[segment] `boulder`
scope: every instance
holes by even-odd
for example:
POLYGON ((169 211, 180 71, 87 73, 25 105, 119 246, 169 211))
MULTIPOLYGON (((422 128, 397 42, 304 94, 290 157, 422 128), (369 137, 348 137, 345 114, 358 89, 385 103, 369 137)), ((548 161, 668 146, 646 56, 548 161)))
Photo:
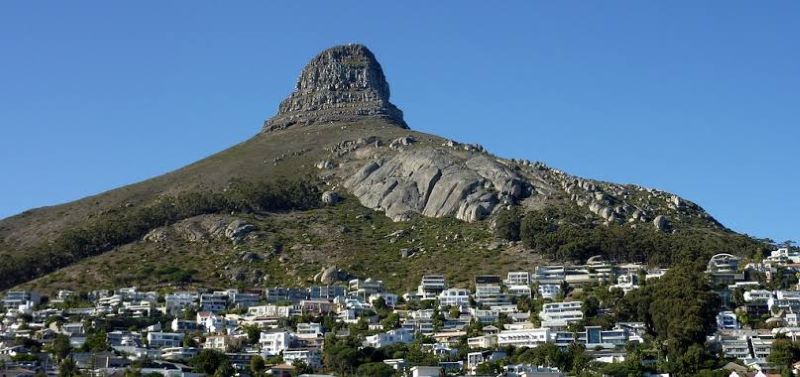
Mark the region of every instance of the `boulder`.
POLYGON ((667 231, 671 228, 671 225, 668 217, 663 215, 657 215, 653 221, 653 223, 656 229, 660 231, 666 232, 667 231))
POLYGON ((331 191, 325 191, 322 195, 321 199, 323 203, 328 204, 335 204, 342 200, 341 199, 341 198, 337 192, 331 191))

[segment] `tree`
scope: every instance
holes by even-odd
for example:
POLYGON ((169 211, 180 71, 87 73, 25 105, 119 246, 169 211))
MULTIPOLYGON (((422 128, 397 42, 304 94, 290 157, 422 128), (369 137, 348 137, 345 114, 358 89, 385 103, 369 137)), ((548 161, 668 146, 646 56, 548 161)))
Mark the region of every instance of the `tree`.
POLYGON ((80 373, 76 364, 73 359, 69 358, 63 360, 59 366, 59 377, 67 377, 80 376, 80 373))
POLYGON ((356 371, 356 376, 371 377, 391 377, 396 375, 394 368, 382 362, 373 362, 369 363, 366 363, 359 366, 356 371))
POLYGON ((51 348, 51 352, 53 356, 59 360, 65 359, 70 353, 72 349, 70 342, 68 337, 62 334, 58 334, 53 341, 51 348))
POLYGON ((226 366, 230 366, 230 362, 228 358, 224 353, 211 349, 203 349, 200 353, 191 360, 190 364, 199 371, 208 375, 214 375, 219 370, 226 366))
POLYGON ((306 374, 310 374, 314 372, 313 368, 306 363, 305 361, 298 359, 297 359, 293 361, 292 365, 294 369, 296 375, 306 374))
POLYGON ((589 319, 598 315, 600 307, 600 303, 598 299, 594 296, 590 296, 583 300, 582 306, 582 310, 584 314, 585 318, 589 319))
POLYGON ((250 365, 250 369, 252 373, 256 376, 259 376, 266 369, 266 365, 265 361, 262 356, 258 355, 255 355, 251 360, 250 365))
POLYGON ((386 318, 381 321, 381 325, 383 326, 384 330, 387 330, 399 328, 401 324, 399 315, 396 313, 390 313, 386 318))
POLYGON ((499 212, 495 220, 495 226, 494 228, 495 236, 510 241, 519 241, 520 237, 521 217, 518 208, 516 206, 510 210, 504 210, 499 212))
POLYGON ((719 298, 712 290, 703 271, 696 266, 684 264, 672 268, 661 278, 653 284, 652 300, 649 306, 649 315, 652 320, 653 330, 659 339, 671 344, 671 350, 681 353, 693 344, 704 344, 707 335, 715 330, 716 324, 715 318, 720 304, 719 298))
POLYGON ((800 347, 789 339, 780 336, 773 341, 771 351, 767 359, 768 362, 780 368, 790 368, 793 362, 800 359, 800 347))
POLYGON ((249 344, 253 345, 258 343, 260 338, 261 333, 261 329, 258 326, 254 325, 245 325, 244 330, 247 335, 248 340, 249 344))

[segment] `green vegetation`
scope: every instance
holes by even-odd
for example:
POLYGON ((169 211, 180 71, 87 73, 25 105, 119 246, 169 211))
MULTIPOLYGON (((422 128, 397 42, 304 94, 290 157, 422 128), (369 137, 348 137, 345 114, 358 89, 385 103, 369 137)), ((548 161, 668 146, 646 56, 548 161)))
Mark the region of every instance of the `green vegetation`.
MULTIPOLYGON (((172 224, 180 220, 203 214, 236 212, 245 213, 272 211, 304 210, 320 206, 320 196, 317 187, 308 181, 281 181, 273 183, 242 181, 237 180, 231 182, 224 192, 188 192, 161 198, 148 205, 140 206, 123 206, 89 217, 82 222, 65 230, 52 242, 24 254, 10 255, 0 255, 7 262, 0 266, 0 289, 7 288, 56 269, 76 262, 82 259, 104 253, 114 248, 137 240, 154 228, 172 224)), ((168 270, 159 272, 178 282, 191 281, 192 271, 168 270)))
POLYGON ((612 260, 625 261, 634 261, 666 266, 682 261, 704 259, 721 252, 748 256, 765 254, 768 245, 754 240, 746 236, 720 230, 686 228, 670 234, 657 231, 647 222, 635 227, 617 224, 601 225, 594 216, 579 207, 572 205, 555 206, 551 205, 539 210, 523 213, 517 208, 505 211, 498 215, 495 231, 496 236, 513 241, 520 240, 525 244, 549 259, 567 261, 584 261, 591 256, 600 255, 612 260))

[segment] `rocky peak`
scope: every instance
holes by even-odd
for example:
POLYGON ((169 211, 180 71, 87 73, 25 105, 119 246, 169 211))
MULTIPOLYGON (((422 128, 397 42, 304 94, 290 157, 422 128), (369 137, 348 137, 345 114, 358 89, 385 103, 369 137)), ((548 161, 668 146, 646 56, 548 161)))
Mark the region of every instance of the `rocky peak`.
POLYGON ((330 48, 319 54, 308 63, 300 75, 294 92, 280 104, 278 114, 264 123, 264 131, 279 130, 294 126, 304 126, 336 122, 350 122, 368 118, 377 118, 386 120, 403 128, 408 128, 403 119, 402 111, 389 102, 390 90, 381 67, 370 50, 360 44, 349 44, 330 48))

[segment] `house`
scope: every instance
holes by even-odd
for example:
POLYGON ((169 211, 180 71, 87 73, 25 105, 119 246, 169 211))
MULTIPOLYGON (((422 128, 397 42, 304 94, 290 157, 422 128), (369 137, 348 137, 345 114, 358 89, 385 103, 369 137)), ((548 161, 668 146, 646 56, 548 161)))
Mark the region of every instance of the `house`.
POLYGON ((324 334, 320 323, 297 323, 297 329, 295 333, 298 338, 311 339, 321 338, 324 334))
POLYGON ((501 280, 499 276, 491 275, 481 275, 475 277, 475 291, 474 298, 480 305, 488 307, 489 306, 505 305, 510 304, 510 300, 507 295, 503 294, 502 291, 501 280))
POLYGON ((560 284, 540 284, 538 287, 538 292, 540 296, 544 299, 554 300, 558 297, 561 292, 561 288, 560 284))
POLYGON ((537 329, 505 330, 501 331, 496 335, 498 347, 510 346, 521 347, 526 347, 533 348, 541 344, 548 342, 550 337, 550 328, 535 328, 537 329))
POLYGON ((565 281, 566 275, 565 266, 536 266, 533 276, 533 280, 534 280, 541 285, 544 284, 552 284, 559 285, 565 281))
POLYGON ((320 350, 316 348, 303 348, 299 349, 288 349, 283 352, 283 357, 284 361, 288 363, 292 363, 298 360, 303 362, 315 369, 322 367, 321 356, 320 350))
POLYGON ((180 312, 187 308, 194 307, 199 299, 199 294, 195 292, 173 292, 175 293, 165 295, 165 300, 166 310, 168 314, 175 314, 180 312))
POLYGON ((237 292, 228 297, 232 298, 231 299, 231 304, 236 307, 239 308, 247 309, 258 304, 261 299, 260 294, 254 293, 241 293, 237 292))
POLYGON ((263 354, 267 356, 273 356, 279 354, 290 347, 292 342, 292 335, 286 331, 279 331, 275 332, 261 332, 260 335, 259 342, 263 354))
POLYGON ((717 329, 722 330, 726 330, 739 329, 740 327, 737 319, 735 314, 731 311, 723 311, 718 313, 716 317, 717 329))
POLYGON ((227 305, 227 297, 220 294, 215 293, 213 294, 202 294, 200 297, 200 307, 202 311, 214 313, 218 314, 222 312, 226 309, 227 305))
POLYGON ((499 351, 482 351, 478 352, 467 353, 467 364, 466 369, 473 375, 478 365, 486 362, 490 362, 499 360, 507 358, 505 352, 499 351))
POLYGON ((287 301, 295 304, 300 302, 300 301, 308 299, 308 290, 297 288, 274 287, 265 289, 265 295, 267 302, 275 303, 287 301))
POLYGON ((392 293, 388 293, 382 292, 384 293, 377 293, 373 294, 368 297, 368 302, 372 305, 374 305, 374 302, 381 298, 383 299, 386 306, 390 308, 396 307, 398 299, 397 295, 392 293))
POLYGON ((333 309, 333 305, 330 301, 326 300, 318 299, 320 300, 302 300, 299 305, 300 308, 303 313, 310 313, 325 314, 330 313, 333 309))
POLYGON ((226 335, 213 335, 207 337, 203 348, 209 349, 213 349, 218 350, 222 352, 226 352, 229 348, 238 346, 241 342, 241 339, 234 337, 226 335))
POLYGON ((496 347, 498 343, 498 339, 497 335, 491 334, 468 338, 467 342, 470 349, 487 349, 496 347))
POLYGON ((503 376, 510 377, 565 377, 558 368, 537 366, 528 364, 518 364, 514 365, 503 366, 504 372, 503 376))
POLYGON ((414 333, 408 329, 404 328, 400 328, 387 331, 387 332, 377 334, 366 337, 363 345, 366 347, 380 348, 399 343, 407 344, 414 340, 414 333))
POLYGON ((379 280, 375 280, 371 278, 368 278, 364 280, 358 279, 353 279, 349 281, 349 295, 359 297, 366 299, 368 297, 373 294, 380 293, 384 291, 384 286, 383 281, 379 280))
POLYGON ((531 284, 531 280, 530 273, 526 271, 516 271, 512 272, 508 272, 507 277, 504 283, 509 286, 516 285, 521 285, 528 286, 531 284))
POLYGON ((291 306, 281 306, 270 304, 266 305, 248 307, 247 315, 250 316, 266 318, 289 318, 291 311, 291 306))
POLYGON ((183 340, 186 335, 182 333, 160 332, 149 332, 146 338, 149 346, 154 348, 175 347, 179 347, 183 344, 183 340))
POLYGON ((436 300, 441 292, 444 291, 447 287, 444 275, 434 274, 436 275, 424 275, 419 286, 418 285, 417 293, 421 300, 436 300))
POLYGON ((639 288, 639 277, 638 273, 625 273, 617 277, 617 283, 609 287, 609 290, 615 289, 619 289, 626 293, 639 288))
POLYGON ((545 303, 539 314, 542 327, 561 328, 565 327, 572 323, 577 322, 583 319, 582 302, 580 301, 571 301, 569 302, 545 303))
POLYGON ((706 273, 707 273, 711 280, 712 285, 729 285, 744 280, 744 273, 738 271, 738 265, 741 258, 725 253, 720 253, 711 257, 707 265, 706 273))
POLYGON ((440 306, 444 307, 447 306, 454 306, 459 307, 463 305, 469 306, 470 302, 470 291, 466 289, 460 288, 450 288, 442 291, 438 296, 440 306))
POLYGON ((199 353, 199 349, 192 347, 169 347, 161 349, 161 358, 168 360, 189 360, 195 356, 199 353))
POLYGON ((332 300, 338 297, 343 297, 347 295, 347 287, 340 285, 324 285, 320 286, 311 286, 309 289, 309 299, 321 299, 332 300))
POLYGON ((442 374, 442 368, 437 366, 415 366, 410 369, 411 377, 440 377, 442 374))
POLYGON ((508 291, 509 295, 520 297, 532 297, 532 288, 528 285, 508 285, 508 291))
POLYGON ((38 293, 34 292, 26 291, 8 291, 1 302, 4 308, 8 309, 12 308, 16 309, 20 306, 31 304, 30 306, 38 305, 41 301, 41 297, 38 293))

